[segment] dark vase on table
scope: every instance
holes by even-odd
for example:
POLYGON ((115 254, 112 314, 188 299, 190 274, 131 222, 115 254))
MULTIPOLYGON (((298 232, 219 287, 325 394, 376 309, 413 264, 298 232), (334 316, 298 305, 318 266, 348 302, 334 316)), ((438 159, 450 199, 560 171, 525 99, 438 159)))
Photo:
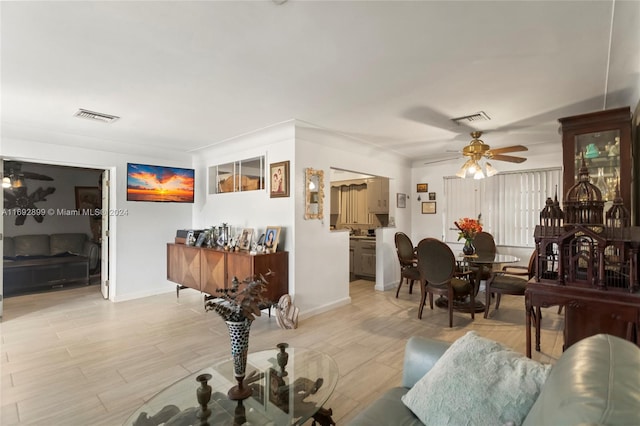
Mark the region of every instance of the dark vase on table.
POLYGON ((464 255, 469 256, 475 254, 475 248, 473 244, 473 240, 471 239, 465 239, 465 243, 462 250, 463 250, 464 255))

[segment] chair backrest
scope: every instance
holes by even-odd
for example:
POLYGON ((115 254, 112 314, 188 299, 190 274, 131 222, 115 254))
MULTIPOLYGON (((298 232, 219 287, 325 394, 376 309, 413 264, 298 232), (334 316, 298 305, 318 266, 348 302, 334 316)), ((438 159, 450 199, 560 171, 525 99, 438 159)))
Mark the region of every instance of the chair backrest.
POLYGON ((436 285, 445 283, 451 280, 455 272, 456 266, 455 257, 448 245, 434 238, 425 238, 419 242, 417 249, 417 257, 418 261, 417 266, 423 280, 425 280, 430 284, 436 285))
POLYGON ((401 266, 412 265, 414 260, 414 247, 412 243, 410 238, 404 233, 400 232, 395 232, 395 242, 398 258, 400 262, 401 266))
POLYGON ((479 256, 492 256, 496 254, 496 245, 493 236, 489 233, 483 231, 479 233, 475 236, 473 240, 473 244, 476 250, 476 254, 479 256))

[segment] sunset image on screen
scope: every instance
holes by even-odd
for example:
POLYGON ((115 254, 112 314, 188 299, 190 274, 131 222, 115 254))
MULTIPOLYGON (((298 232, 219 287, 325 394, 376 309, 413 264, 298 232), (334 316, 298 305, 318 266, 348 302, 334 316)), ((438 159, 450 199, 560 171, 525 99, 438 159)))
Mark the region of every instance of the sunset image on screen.
POLYGON ((194 198, 194 170, 190 169, 134 164, 128 164, 127 183, 127 200, 132 201, 180 202, 193 202, 194 198))

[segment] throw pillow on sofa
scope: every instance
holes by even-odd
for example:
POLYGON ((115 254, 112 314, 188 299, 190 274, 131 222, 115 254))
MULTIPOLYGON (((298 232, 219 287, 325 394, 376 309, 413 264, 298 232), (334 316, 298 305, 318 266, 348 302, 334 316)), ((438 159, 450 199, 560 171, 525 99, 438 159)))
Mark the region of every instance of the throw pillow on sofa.
POLYGON ((476 332, 471 331, 454 342, 434 365, 402 398, 403 403, 426 425, 442 425, 446 424, 467 425, 484 425, 521 424, 535 401, 550 371, 551 366, 534 361, 494 341, 479 336, 476 332))

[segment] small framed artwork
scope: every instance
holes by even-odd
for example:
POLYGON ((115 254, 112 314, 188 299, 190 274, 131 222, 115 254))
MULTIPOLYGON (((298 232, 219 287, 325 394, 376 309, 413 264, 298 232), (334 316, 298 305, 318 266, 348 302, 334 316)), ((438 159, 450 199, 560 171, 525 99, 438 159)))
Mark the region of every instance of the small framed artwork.
POLYGON ((89 211, 94 212, 102 207, 102 202, 101 189, 97 187, 75 186, 75 197, 76 209, 81 211, 85 210, 89 211))
POLYGON ((197 238, 195 244, 196 247, 201 247, 203 244, 205 240, 206 236, 205 232, 200 232, 200 233, 197 238))
POLYGON ((270 198, 283 197, 290 197, 289 180, 289 161, 283 161, 285 162, 271 163, 270 166, 270 198))
POLYGON ((279 240, 280 231, 280 227, 267 227, 265 234, 264 245, 266 252, 276 252, 279 240))
POLYGON ((428 184, 426 183, 420 183, 416 185, 418 186, 417 187, 416 191, 419 192, 428 192, 428 184))
POLYGON ((428 197, 429 200, 432 201, 436 200, 436 193, 434 192, 429 192, 428 197))
POLYGON ((397 193, 397 207, 400 208, 406 208, 406 201, 407 197, 406 194, 402 193, 397 193))
POLYGON ((240 250, 249 250, 251 246, 252 235, 253 233, 253 229, 249 228, 245 228, 242 232, 238 243, 238 246, 240 250))
POLYGON ((436 212, 436 202, 434 201, 428 201, 426 202, 422 202, 422 214, 435 214, 436 212))

